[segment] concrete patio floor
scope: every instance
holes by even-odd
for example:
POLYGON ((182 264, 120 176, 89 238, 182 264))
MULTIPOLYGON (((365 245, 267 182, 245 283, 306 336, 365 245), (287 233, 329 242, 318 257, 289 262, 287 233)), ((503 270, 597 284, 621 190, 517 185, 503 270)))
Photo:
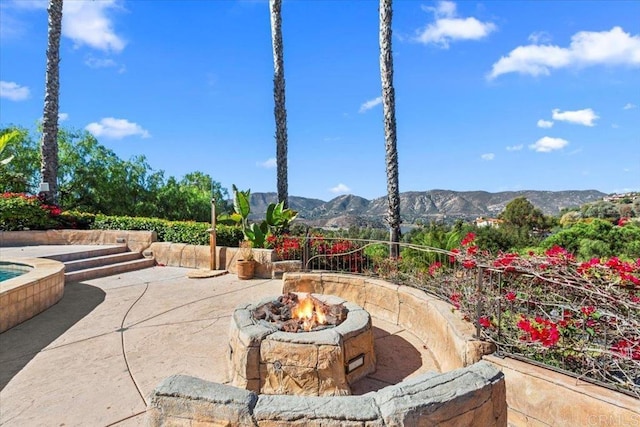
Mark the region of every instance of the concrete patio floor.
MULTIPOLYGON (((142 426, 148 396, 164 378, 174 374, 184 374, 222 383, 227 382, 227 336, 231 313, 239 303, 255 301, 269 295, 279 295, 283 289, 281 280, 240 280, 229 274, 212 278, 198 279, 186 278, 190 268, 157 267, 66 285, 63 299, 48 310, 0 335, 0 426, 142 426)), ((439 370, 430 353, 412 333, 374 317, 378 370, 353 386, 354 393, 359 394, 378 389, 426 371, 439 370)))

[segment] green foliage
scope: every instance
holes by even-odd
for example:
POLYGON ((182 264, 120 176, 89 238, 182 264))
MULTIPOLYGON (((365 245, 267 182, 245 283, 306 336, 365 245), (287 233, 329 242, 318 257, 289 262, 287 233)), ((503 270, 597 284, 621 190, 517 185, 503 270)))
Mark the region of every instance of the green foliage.
POLYGON ((543 213, 524 197, 517 197, 506 205, 504 210, 498 217, 503 220, 505 224, 517 227, 523 227, 531 230, 535 228, 540 229, 546 228, 548 224, 543 213))
POLYGON ((13 158, 10 162, 0 165, 0 191, 4 192, 23 193, 28 193, 35 194, 37 191, 37 185, 40 179, 40 172, 39 170, 40 162, 38 145, 35 140, 30 137, 28 131, 24 129, 15 127, 0 129, 0 138, 4 138, 7 135, 12 135, 10 140, 2 151, 2 158, 13 158))
POLYGON ((267 237, 274 235, 283 235, 287 230, 291 221, 296 218, 297 212, 290 209, 284 209, 284 202, 276 203, 272 203, 268 206, 266 214, 266 219, 259 223, 252 223, 249 221, 250 209, 250 189, 242 191, 238 189, 235 185, 232 185, 234 214, 222 215, 218 217, 218 221, 224 224, 231 225, 235 224, 240 226, 244 235, 244 239, 250 241, 253 248, 260 248, 265 247, 267 237))
MULTIPOLYGON (((204 222, 182 221, 172 221, 156 218, 133 217, 127 216, 116 216, 96 215, 95 220, 91 228, 94 229, 129 230, 137 230, 154 231, 157 233, 158 241, 162 241, 198 245, 209 245, 210 234, 208 230, 210 227, 210 223, 204 222)), ((240 228, 221 224, 216 224, 216 242, 217 246, 237 247, 239 241, 244 237, 240 228)))
MULTIPOLYGON (((227 211, 228 192, 208 175, 200 172, 189 173, 180 180, 172 177, 165 179, 163 171, 153 171, 144 156, 134 156, 128 160, 122 160, 111 150, 103 146, 88 132, 60 128, 58 134, 58 153, 59 157, 58 184, 60 206, 67 211, 74 210, 95 214, 158 217, 175 220, 211 221, 211 198, 215 198, 217 212, 227 211)), ((19 133, 3 151, 3 159, 6 155, 13 156, 12 162, 0 167, 0 190, 14 192, 37 193, 40 180, 40 152, 38 143, 23 129, 10 127, 0 130, 0 136, 19 133)))
POLYGON ((4 193, 0 198, 0 230, 5 231, 38 230, 43 230, 52 228, 56 228, 58 223, 55 219, 57 208, 47 206, 42 204, 38 197, 15 193, 4 193))
POLYGON ((634 222, 630 222, 622 226, 614 226, 610 221, 602 219, 591 219, 581 221, 550 236, 541 242, 540 246, 545 250, 557 245, 576 255, 581 259, 585 260, 595 257, 609 257, 616 256, 622 258, 640 258, 640 226, 634 222))
MULTIPOLYGON (((0 156, 11 141, 19 137, 19 131, 14 129, 6 133, 0 135, 0 156)), ((14 156, 12 155, 5 158, 0 158, 0 166, 7 165, 12 160, 14 156)))
POLYGON ((581 211, 583 218, 595 218, 604 219, 608 220, 612 222, 617 222, 620 218, 620 213, 617 205, 611 202, 602 200, 593 203, 582 206, 581 211))

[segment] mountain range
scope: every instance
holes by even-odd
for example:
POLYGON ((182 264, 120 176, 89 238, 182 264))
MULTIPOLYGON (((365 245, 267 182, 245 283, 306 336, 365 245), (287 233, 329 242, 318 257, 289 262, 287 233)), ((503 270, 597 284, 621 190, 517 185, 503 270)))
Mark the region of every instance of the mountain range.
MULTIPOLYGON (((565 208, 579 207, 585 204, 601 200, 607 194, 594 190, 544 191, 531 190, 498 192, 472 191, 431 190, 427 191, 414 191, 400 193, 401 215, 403 223, 409 223, 438 221, 451 222, 457 219, 472 220, 481 217, 495 217, 502 212, 508 203, 518 197, 524 197, 547 215, 557 215, 565 208)), ((295 196, 289 196, 289 207, 299 212, 296 220, 312 226, 323 227, 348 227, 352 226, 385 228, 385 219, 387 208, 387 197, 381 197, 370 200, 354 195, 341 195, 329 201, 295 196)), ((253 219, 264 218, 268 204, 277 201, 277 193, 252 193, 250 201, 253 219)))

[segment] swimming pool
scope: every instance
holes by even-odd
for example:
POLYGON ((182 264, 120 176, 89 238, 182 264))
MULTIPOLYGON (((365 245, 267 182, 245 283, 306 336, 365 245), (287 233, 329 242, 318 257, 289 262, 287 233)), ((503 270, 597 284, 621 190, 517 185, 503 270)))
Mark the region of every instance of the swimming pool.
POLYGON ((31 269, 30 267, 23 265, 16 264, 4 262, 0 262, 0 282, 14 278, 19 276, 30 271, 31 269))

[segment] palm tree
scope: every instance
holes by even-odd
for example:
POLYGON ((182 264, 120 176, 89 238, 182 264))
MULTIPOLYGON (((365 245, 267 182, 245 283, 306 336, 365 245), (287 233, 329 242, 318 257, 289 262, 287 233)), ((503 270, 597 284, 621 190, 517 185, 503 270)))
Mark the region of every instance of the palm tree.
POLYGON ((276 127, 276 135, 277 183, 278 201, 284 203, 284 207, 288 208, 288 182, 287 159, 287 118, 285 102, 285 88, 283 47, 281 25, 281 6, 282 0, 269 0, 270 9, 272 42, 274 61, 274 111, 276 127))
POLYGON ((43 183, 48 183, 49 189, 43 188, 41 193, 48 204, 55 204, 57 200, 58 142, 57 144, 58 130, 59 98, 59 66, 60 56, 59 52, 62 22, 63 0, 49 0, 48 11, 48 44, 46 54, 47 58, 45 96, 42 130, 41 159, 41 174, 43 183))
MULTIPOLYGON (((395 243, 399 242, 400 236, 400 200, 398 178, 398 161, 395 110, 395 94, 393 84, 392 32, 392 0, 380 0, 379 12, 380 24, 379 42, 380 46, 380 65, 382 89, 382 98, 384 118, 386 156, 387 190, 388 208, 387 219, 390 229, 390 242, 395 243)), ((391 244, 391 257, 398 257, 398 245, 391 244)))

